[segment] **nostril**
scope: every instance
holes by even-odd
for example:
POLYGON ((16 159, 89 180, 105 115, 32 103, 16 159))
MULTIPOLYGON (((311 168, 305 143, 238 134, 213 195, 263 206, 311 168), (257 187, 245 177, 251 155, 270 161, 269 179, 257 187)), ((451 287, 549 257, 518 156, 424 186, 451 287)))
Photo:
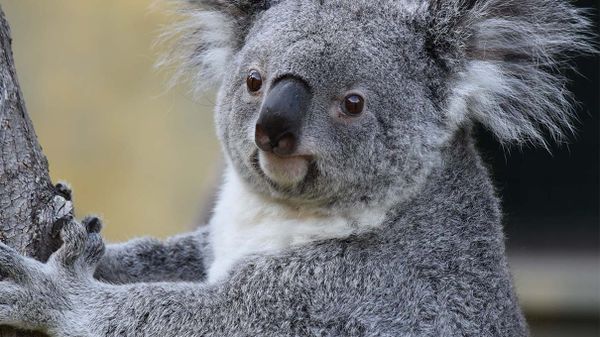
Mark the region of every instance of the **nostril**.
POLYGON ((274 153, 281 156, 285 156, 293 154, 295 150, 296 146, 296 136, 292 133, 287 133, 280 137, 276 145, 273 149, 274 153))
POLYGON ((270 134, 264 126, 260 123, 256 125, 255 132, 255 143, 260 150, 267 152, 272 152, 280 156, 287 156, 293 154, 296 148, 296 137, 294 133, 289 131, 282 134, 270 134))
POLYGON ((304 118, 311 105, 312 99, 312 94, 310 88, 306 82, 290 75, 286 75, 273 83, 267 92, 256 123, 255 143, 262 151, 269 151, 281 156, 292 156, 296 151, 298 146, 304 118))
POLYGON ((268 152, 272 151, 272 147, 270 138, 268 133, 262 125, 258 124, 256 125, 255 134, 255 142, 258 147, 262 150, 268 152))

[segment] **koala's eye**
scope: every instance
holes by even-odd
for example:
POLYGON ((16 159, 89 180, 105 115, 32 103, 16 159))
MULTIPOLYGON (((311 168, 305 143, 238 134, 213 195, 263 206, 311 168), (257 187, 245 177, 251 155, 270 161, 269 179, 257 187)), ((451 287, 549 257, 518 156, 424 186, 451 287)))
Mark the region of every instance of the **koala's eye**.
POLYGON ((351 94, 345 97, 343 105, 343 109, 344 113, 350 116, 355 116, 359 115, 363 112, 364 106, 364 98, 357 94, 351 94))
POLYGON ((263 82, 262 77, 259 71, 252 69, 249 73, 247 79, 247 87, 250 92, 256 92, 260 90, 263 82))

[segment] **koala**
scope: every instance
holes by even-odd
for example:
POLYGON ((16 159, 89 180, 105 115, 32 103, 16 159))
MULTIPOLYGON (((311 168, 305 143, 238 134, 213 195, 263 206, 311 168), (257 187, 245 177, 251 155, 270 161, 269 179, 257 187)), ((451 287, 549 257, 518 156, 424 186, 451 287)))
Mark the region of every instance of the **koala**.
POLYGON ((572 130, 573 108, 560 70, 576 54, 594 52, 588 18, 565 0, 259 0, 195 0, 180 4, 184 21, 172 30, 178 41, 164 63, 182 64, 178 75, 190 78, 195 88, 219 87, 215 113, 217 131, 227 163, 219 198, 208 226, 164 241, 144 238, 104 247, 98 220, 68 221, 62 231, 64 244, 45 264, 22 256, 5 245, 0 245, 0 272, 8 276, 0 282, 0 324, 62 336, 528 336, 528 329, 516 297, 506 257, 499 198, 474 143, 472 128, 478 123, 489 129, 502 144, 547 146, 549 140, 563 141, 572 130))

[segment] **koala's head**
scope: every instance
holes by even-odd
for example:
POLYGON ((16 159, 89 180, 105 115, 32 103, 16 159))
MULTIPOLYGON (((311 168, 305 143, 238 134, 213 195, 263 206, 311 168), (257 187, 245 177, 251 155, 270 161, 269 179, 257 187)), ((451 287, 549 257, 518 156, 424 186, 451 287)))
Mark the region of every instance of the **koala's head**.
POLYGON ((260 0, 187 0, 186 14, 189 18, 179 27, 182 37, 173 59, 186 65, 181 72, 190 74, 197 86, 220 85, 216 114, 218 133, 228 159, 243 179, 255 190, 283 200, 322 205, 353 205, 379 202, 391 196, 407 195, 423 181, 457 131, 478 121, 486 126, 503 142, 544 144, 543 133, 559 139, 570 126, 570 107, 561 76, 551 71, 562 63, 558 56, 567 51, 583 51, 589 48, 582 31, 589 23, 565 0, 506 1, 502 0, 260 0))

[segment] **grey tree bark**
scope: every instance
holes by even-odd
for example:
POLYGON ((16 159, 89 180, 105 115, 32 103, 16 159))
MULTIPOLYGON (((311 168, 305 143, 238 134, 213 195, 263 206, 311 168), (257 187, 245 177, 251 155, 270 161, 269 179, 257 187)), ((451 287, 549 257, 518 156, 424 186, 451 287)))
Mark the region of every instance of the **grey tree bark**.
MULTIPOLYGON (((47 161, 38 142, 30 119, 27 113, 17 78, 12 54, 10 29, 0 6, 0 240, 24 254, 42 261, 46 260, 52 252, 60 246, 61 242, 57 234, 62 222, 73 214, 70 198, 60 196, 59 190, 53 186, 49 177, 47 161)), ((0 327, 0 337, 11 337, 40 336, 40 334, 28 332, 20 332, 4 327, 0 327)))

